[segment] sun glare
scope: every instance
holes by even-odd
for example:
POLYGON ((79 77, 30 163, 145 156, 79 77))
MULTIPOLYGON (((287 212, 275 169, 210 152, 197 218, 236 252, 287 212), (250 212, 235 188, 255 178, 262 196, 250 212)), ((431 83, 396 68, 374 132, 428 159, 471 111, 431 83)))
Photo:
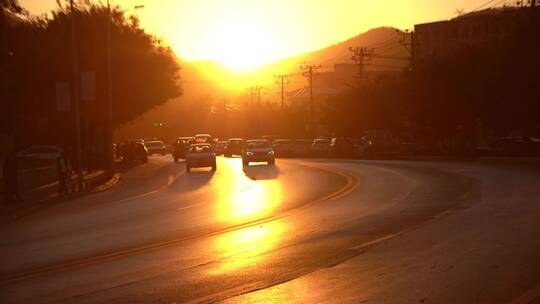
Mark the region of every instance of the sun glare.
POLYGON ((251 22, 245 22, 238 21, 229 23, 218 29, 214 33, 207 38, 213 42, 215 51, 211 57, 233 69, 245 69, 255 67, 276 59, 272 56, 273 50, 273 45, 270 33, 264 29, 261 25, 251 22))

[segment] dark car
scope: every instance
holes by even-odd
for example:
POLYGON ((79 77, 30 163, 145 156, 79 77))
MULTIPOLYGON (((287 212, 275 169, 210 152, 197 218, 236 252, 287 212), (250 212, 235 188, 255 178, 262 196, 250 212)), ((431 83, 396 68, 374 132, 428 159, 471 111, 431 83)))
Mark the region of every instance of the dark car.
POLYGON ((141 161, 146 163, 148 160, 148 150, 144 144, 145 143, 143 143, 139 141, 127 141, 123 146, 122 153, 123 151, 123 160, 127 162, 134 162, 141 161))
POLYGON ((490 149, 492 150, 492 154, 499 156, 540 156, 540 139, 533 137, 523 138, 525 137, 501 137, 492 141, 490 145, 490 149))
POLYGON ((189 150, 190 146, 193 142, 193 137, 179 137, 174 144, 173 151, 172 155, 173 155, 174 162, 178 162, 178 159, 185 159, 186 157, 187 151, 189 150))
POLYGON ((227 145, 227 141, 218 141, 215 145, 215 151, 216 155, 224 155, 224 154, 226 150, 227 145))
POLYGON ((372 130, 370 131, 365 131, 364 135, 360 142, 360 152, 363 156, 370 157, 386 157, 395 156, 399 153, 400 147, 399 143, 392 135, 389 131, 383 130, 372 130))
POLYGON ((293 155, 293 147, 291 141, 292 140, 284 139, 277 139, 273 141, 272 146, 273 149, 276 155, 276 157, 289 157, 293 155))
POLYGON ((205 143, 201 144, 195 144, 191 145, 187 153, 186 160, 186 171, 190 172, 192 168, 201 167, 211 167, 212 171, 215 171, 217 167, 216 162, 216 155, 213 149, 212 145, 205 143))
POLYGON ((224 156, 229 157, 235 155, 241 155, 244 144, 244 140, 240 138, 230 138, 228 141, 225 151, 224 156))
POLYGON ((250 162, 265 162, 269 165, 275 165, 275 158, 274 151, 268 141, 264 139, 258 139, 256 140, 247 140, 244 147, 242 155, 242 160, 243 166, 248 166, 250 162))
POLYGON ((314 139, 312 144, 311 147, 311 152, 313 156, 319 157, 323 157, 328 156, 330 150, 331 142, 329 139, 314 139))
POLYGON ((311 148, 313 141, 312 139, 297 139, 292 141, 291 146, 292 150, 292 154, 296 157, 307 157, 311 156, 311 148))
POLYGON ((333 138, 330 145, 329 154, 331 157, 340 158, 348 158, 357 157, 356 148, 353 143, 353 142, 346 138, 333 138))

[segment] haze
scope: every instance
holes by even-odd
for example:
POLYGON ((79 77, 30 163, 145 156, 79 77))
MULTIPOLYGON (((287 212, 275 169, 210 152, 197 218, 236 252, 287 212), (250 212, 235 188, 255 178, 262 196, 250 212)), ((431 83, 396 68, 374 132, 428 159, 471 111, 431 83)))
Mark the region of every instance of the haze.
MULTIPOLYGON (((364 1, 360 0, 340 0, 336 1, 318 0, 262 0, 258 1, 244 0, 202 0, 198 1, 174 0, 118 0, 112 2, 128 9, 138 5, 145 5, 144 9, 133 12, 139 16, 144 27, 163 38, 181 58, 188 60, 214 60, 235 69, 249 68, 290 56, 322 48, 347 39, 372 28, 380 26, 390 26, 402 29, 412 28, 415 23, 419 23, 455 17, 457 10, 471 11, 484 4, 486 0, 457 0, 453 1, 411 0, 364 1)), ((43 14, 56 7, 56 0, 21 0, 21 4, 33 14, 43 14)))

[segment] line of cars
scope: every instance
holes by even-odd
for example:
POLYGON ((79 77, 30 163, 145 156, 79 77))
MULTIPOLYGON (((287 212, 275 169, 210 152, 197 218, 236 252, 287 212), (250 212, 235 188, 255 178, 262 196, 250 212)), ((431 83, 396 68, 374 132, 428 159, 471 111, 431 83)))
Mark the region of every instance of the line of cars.
POLYGON ((116 158, 120 158, 127 162, 147 162, 149 156, 156 154, 162 155, 166 155, 167 151, 166 145, 161 141, 155 138, 151 138, 147 139, 130 139, 123 142, 119 144, 114 146, 114 153, 116 158))
POLYGON ((176 163, 180 159, 185 159, 186 165, 186 170, 189 172, 192 168, 201 167, 210 167, 214 172, 217 168, 216 159, 216 155, 224 155, 228 157, 237 155, 242 157, 242 162, 243 166, 247 166, 252 162, 265 162, 270 165, 275 164, 275 153, 269 141, 264 139, 245 140, 238 138, 232 138, 227 141, 214 141, 210 135, 206 134, 198 134, 192 137, 179 137, 174 144, 173 158, 176 163))

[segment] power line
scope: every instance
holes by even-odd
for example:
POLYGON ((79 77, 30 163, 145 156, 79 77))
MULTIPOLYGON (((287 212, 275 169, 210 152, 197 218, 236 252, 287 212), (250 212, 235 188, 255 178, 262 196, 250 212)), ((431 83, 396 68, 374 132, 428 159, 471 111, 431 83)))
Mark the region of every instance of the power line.
POLYGON ((487 2, 483 4, 471 11, 469 12, 475 12, 479 10, 484 8, 494 2, 498 0, 491 0, 487 1, 487 2))
POLYGON ((288 78, 292 75, 288 74, 281 74, 279 75, 274 75, 275 81, 275 83, 281 87, 281 109, 285 108, 284 107, 284 91, 285 85, 289 84, 290 82, 288 78))
POLYGON ((355 77, 358 83, 358 85, 360 85, 364 76, 364 71, 365 67, 368 63, 372 59, 374 54, 374 50, 373 48, 369 49, 365 47, 350 47, 349 50, 354 54, 351 58, 355 63, 357 65, 358 69, 357 75, 355 77))
POLYGON ((306 66, 300 66, 300 69, 305 72, 301 73, 308 79, 310 95, 310 123, 309 121, 310 129, 310 133, 313 137, 315 135, 314 128, 314 108, 313 87, 313 77, 317 74, 317 70, 321 68, 321 65, 308 65, 306 66))

